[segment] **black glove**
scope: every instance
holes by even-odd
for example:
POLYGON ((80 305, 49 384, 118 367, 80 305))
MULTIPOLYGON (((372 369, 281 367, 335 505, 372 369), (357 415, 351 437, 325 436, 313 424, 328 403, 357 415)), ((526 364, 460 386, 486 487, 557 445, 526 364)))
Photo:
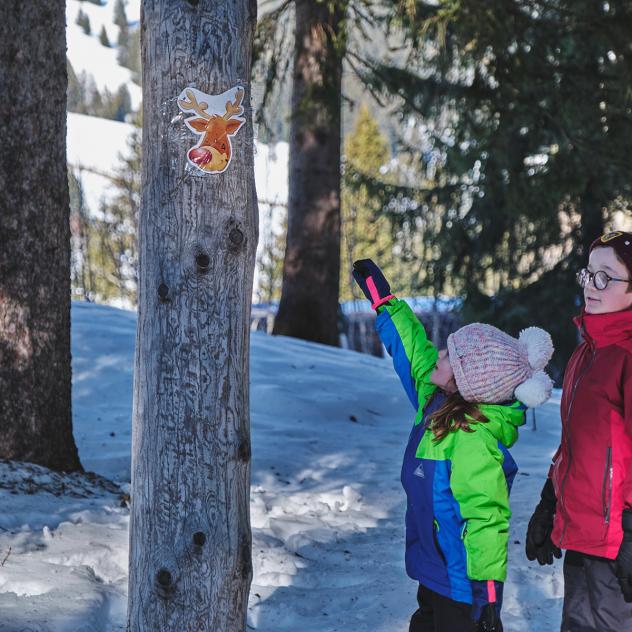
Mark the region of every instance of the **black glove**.
POLYGON ((502 627, 495 604, 487 604, 483 609, 482 613, 477 625, 476 632, 502 632, 502 627))
POLYGON ((366 297, 371 303, 372 308, 375 309, 381 305, 394 297, 391 292, 389 284, 378 266, 371 259, 364 259, 353 262, 353 276, 355 281, 359 285, 366 297))
POLYGON ((562 555, 561 550, 552 542, 550 537, 553 527, 553 523, 556 507, 556 499, 551 478, 548 478, 542 490, 540 502, 537 506, 528 524, 525 549, 527 558, 532 561, 537 559, 540 565, 553 564, 553 557, 559 559, 562 555))
POLYGON ((616 561, 615 572, 625 601, 632 604, 632 509, 624 509, 622 516, 623 539, 616 561))

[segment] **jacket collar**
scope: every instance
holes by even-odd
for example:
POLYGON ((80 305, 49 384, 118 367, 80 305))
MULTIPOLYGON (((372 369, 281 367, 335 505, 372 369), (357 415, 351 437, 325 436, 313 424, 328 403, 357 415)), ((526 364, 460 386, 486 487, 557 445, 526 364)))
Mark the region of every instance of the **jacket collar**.
POLYGON ((585 341, 593 347, 600 348, 632 338, 632 310, 628 309, 623 311, 600 314, 588 314, 583 309, 581 314, 573 319, 580 331, 585 341))
POLYGON ((500 441, 505 447, 509 448, 518 440, 518 432, 517 428, 525 423, 525 414, 526 408, 520 401, 515 401, 502 404, 479 404, 478 407, 481 413, 488 419, 487 423, 483 424, 496 440, 500 441))

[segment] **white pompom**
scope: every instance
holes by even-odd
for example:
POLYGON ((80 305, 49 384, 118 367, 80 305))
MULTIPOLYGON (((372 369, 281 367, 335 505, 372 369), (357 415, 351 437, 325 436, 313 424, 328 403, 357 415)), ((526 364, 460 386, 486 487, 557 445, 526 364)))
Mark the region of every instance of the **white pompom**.
POLYGON ((517 387, 514 392, 516 398, 525 405, 530 408, 534 408, 543 404, 550 398, 553 386, 551 378, 543 371, 539 370, 534 373, 532 377, 528 379, 517 387))
POLYGON ((542 370, 547 365, 553 354, 554 349, 551 337, 545 330, 537 327, 530 327, 521 331, 518 339, 523 345, 527 352, 529 364, 536 371, 542 370))

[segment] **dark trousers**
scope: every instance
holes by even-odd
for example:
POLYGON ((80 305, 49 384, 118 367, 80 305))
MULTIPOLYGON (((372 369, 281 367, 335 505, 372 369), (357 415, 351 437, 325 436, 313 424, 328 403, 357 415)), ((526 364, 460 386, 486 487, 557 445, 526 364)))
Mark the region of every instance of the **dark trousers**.
POLYGON ((475 632, 476 626, 471 619, 471 605, 452 600, 425 587, 420 584, 417 593, 419 608, 412 616, 410 621, 409 632, 475 632))
POLYGON ((564 560, 564 599, 561 632, 632 632, 632 604, 625 602, 615 575, 615 561, 567 550, 564 560))

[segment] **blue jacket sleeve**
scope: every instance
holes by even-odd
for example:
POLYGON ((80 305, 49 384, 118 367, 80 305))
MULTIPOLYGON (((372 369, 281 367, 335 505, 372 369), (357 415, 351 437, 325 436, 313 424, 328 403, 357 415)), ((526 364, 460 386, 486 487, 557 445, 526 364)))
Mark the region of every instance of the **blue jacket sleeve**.
POLYGON ((425 406, 437 387, 428 380, 436 364, 438 356, 437 348, 428 340, 424 327, 406 302, 395 298, 379 308, 376 323, 376 329, 381 339, 393 361, 394 367, 411 402, 416 411, 425 406))

